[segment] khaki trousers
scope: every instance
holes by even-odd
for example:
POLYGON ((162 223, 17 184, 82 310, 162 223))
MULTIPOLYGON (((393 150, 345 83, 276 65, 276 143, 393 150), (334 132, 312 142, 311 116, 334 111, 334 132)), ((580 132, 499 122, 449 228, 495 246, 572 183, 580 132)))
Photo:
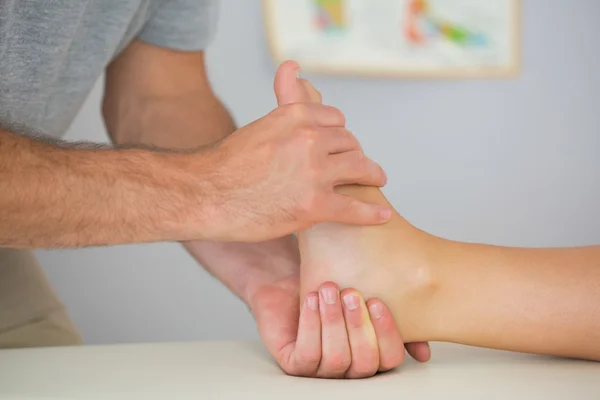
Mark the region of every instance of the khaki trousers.
POLYGON ((82 344, 82 338, 68 316, 64 306, 50 285, 44 273, 32 252, 19 250, 0 248, 0 349, 5 348, 68 346, 82 344))

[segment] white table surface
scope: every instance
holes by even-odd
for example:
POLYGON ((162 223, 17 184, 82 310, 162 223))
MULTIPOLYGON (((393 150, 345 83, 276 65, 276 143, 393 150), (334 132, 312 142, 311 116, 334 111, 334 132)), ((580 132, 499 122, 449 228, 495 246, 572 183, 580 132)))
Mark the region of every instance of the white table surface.
POLYGON ((405 399, 569 399, 600 399, 600 363, 526 355, 465 347, 447 344, 432 344, 433 358, 429 363, 419 364, 410 360, 393 372, 362 380, 325 380, 290 377, 282 373, 258 342, 200 342, 153 344, 113 345, 0 351, 0 399, 285 399, 337 399, 386 400, 390 398, 405 399))

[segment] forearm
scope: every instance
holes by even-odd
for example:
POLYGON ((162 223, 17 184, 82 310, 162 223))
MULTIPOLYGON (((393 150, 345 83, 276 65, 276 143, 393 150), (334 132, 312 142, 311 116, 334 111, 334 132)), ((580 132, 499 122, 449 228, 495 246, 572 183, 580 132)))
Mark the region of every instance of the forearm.
POLYGON ((576 248, 552 249, 523 249, 451 242, 446 242, 435 270, 439 289, 435 297, 434 316, 439 339, 471 345, 534 353, 600 360, 600 246, 576 248))
POLYGON ((18 248, 56 248, 119 244, 186 239, 181 226, 192 208, 203 208, 198 199, 190 196, 189 183, 200 185, 198 177, 193 177, 186 167, 189 162, 188 155, 171 152, 157 152, 139 149, 115 149, 52 143, 31 139, 4 131, 0 131, 0 246, 18 248))
MULTIPOLYGON (((236 127, 233 119, 221 101, 209 91, 189 93, 179 96, 158 97, 132 101, 116 101, 104 105, 105 115, 110 135, 116 143, 139 143, 168 148, 186 149, 192 147, 205 146, 217 142, 235 131, 236 127)), ((256 289, 266 281, 281 278, 296 273, 299 262, 298 246, 295 237, 291 236, 260 243, 237 243, 202 241, 189 241, 182 243, 187 251, 210 273, 216 277, 244 302, 250 304, 252 296, 256 289)))

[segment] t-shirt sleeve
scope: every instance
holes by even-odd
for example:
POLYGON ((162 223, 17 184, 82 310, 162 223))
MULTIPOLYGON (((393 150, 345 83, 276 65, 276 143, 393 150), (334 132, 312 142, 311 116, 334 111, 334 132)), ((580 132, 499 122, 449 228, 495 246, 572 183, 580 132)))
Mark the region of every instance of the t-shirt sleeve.
POLYGON ((205 50, 214 37, 218 16, 218 0, 162 0, 138 36, 142 40, 157 46, 184 51, 196 51, 205 50))

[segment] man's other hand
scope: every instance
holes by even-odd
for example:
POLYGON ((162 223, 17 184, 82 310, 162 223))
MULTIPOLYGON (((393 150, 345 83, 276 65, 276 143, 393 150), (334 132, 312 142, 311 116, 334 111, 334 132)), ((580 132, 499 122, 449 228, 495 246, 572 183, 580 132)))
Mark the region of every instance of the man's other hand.
POLYGON ((322 378, 365 378, 397 367, 403 362, 405 354, 401 337, 392 315, 383 302, 377 299, 370 299, 366 304, 359 293, 353 289, 344 289, 341 293, 334 283, 323 283, 318 293, 310 293, 302 303, 299 302, 299 276, 295 274, 261 286, 253 295, 248 303, 255 318, 262 341, 283 370, 289 375, 322 378), (351 293, 355 294, 359 302, 350 306, 345 304, 342 298, 351 293), (338 336, 322 336, 323 331, 343 332, 338 336), (369 335, 374 331, 376 338, 369 335), (327 295, 328 290, 333 296, 327 295))

